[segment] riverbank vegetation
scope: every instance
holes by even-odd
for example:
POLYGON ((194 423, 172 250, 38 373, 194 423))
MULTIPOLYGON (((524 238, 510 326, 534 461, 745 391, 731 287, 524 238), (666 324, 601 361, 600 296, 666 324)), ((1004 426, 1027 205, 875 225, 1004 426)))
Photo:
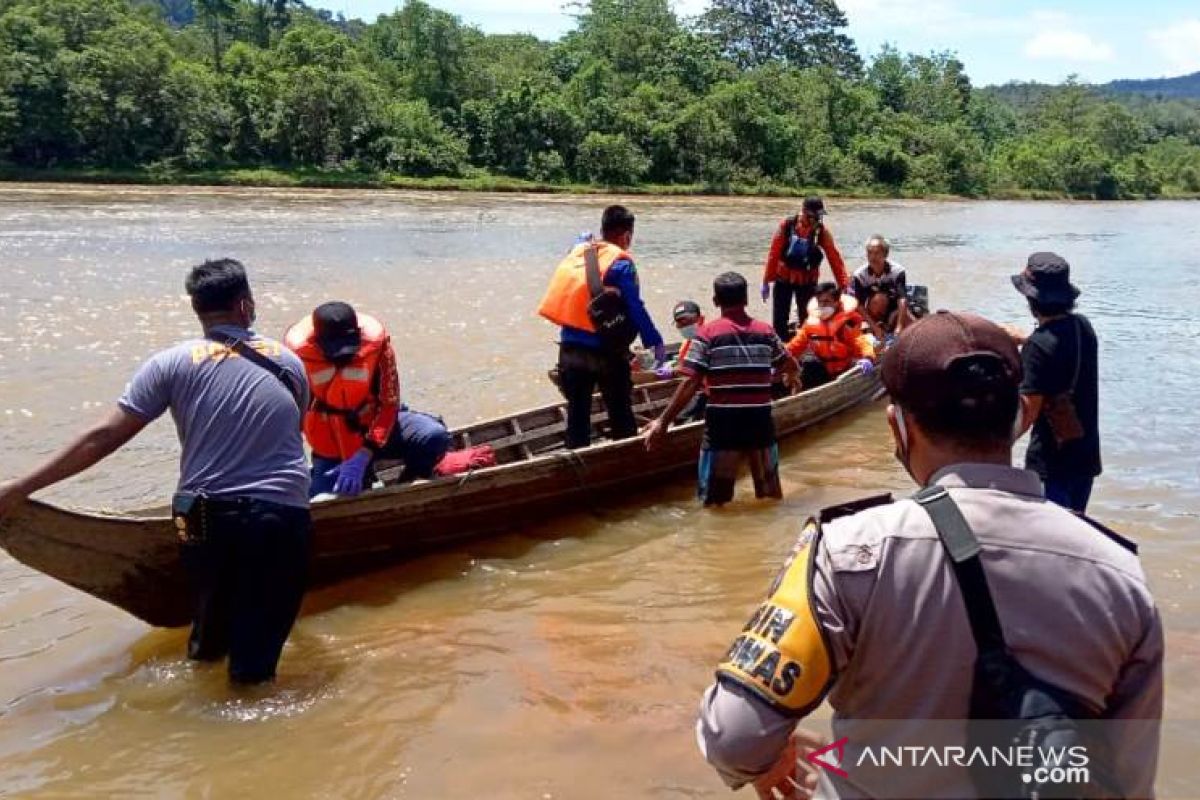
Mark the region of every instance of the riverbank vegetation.
POLYGON ((0 176, 21 179, 113 179, 139 182, 442 188, 551 191, 617 187, 656 191, 786 194, 813 188, 869 196, 1064 196, 1104 199, 1200 194, 1200 103, 1188 99, 1121 98, 1071 81, 1060 87, 985 89, 973 87, 962 63, 949 53, 905 54, 887 48, 864 59, 844 32, 846 20, 833 0, 716 0, 701 18, 680 19, 665 0, 591 0, 580 5, 575 29, 555 43, 523 35, 488 35, 418 0, 368 25, 286 0, 0 0, 0 176))

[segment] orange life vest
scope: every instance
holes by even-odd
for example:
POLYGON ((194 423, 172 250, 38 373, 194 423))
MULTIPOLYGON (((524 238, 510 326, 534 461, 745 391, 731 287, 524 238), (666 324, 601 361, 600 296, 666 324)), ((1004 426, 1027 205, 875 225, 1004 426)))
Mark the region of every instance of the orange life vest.
POLYGON ((828 320, 821 320, 817 317, 808 317, 803 326, 809 345, 809 350, 822 361, 831 376, 836 376, 850 368, 858 354, 854 342, 861 333, 862 318, 857 311, 849 312, 843 310, 836 313, 828 320))
POLYGON ((618 260, 631 257, 626 251, 611 243, 602 241, 596 244, 584 243, 576 246, 558 265, 538 309, 540 315, 556 325, 567 326, 594 333, 596 329, 588 314, 588 307, 591 297, 587 281, 584 253, 588 247, 596 246, 601 281, 609 269, 618 260))
POLYGON ((326 358, 317 341, 310 314, 290 328, 285 337, 285 343, 304 363, 310 387, 311 399, 304 421, 304 433, 314 454, 327 458, 341 460, 347 459, 363 446, 365 436, 379 409, 379 401, 373 384, 381 355, 390 345, 390 336, 382 324, 370 315, 359 313, 357 317, 361 334, 361 343, 358 351, 350 362, 338 368, 326 358))

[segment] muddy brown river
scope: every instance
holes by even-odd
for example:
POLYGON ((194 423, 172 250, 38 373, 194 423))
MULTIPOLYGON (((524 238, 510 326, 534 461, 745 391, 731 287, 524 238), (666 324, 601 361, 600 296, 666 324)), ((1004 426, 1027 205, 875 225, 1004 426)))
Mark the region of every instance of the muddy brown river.
MULTIPOLYGON (((738 502, 718 512, 698 508, 688 480, 648 487, 611 508, 578 508, 543 526, 411 562, 310 596, 272 687, 236 694, 219 667, 192 665, 182 657, 184 632, 155 630, 0 555, 0 797, 353 798, 721 798, 729 793, 697 754, 692 731, 698 699, 719 657, 767 585, 809 513, 829 503, 883 490, 908 492, 877 403, 789 441, 783 449, 784 501, 756 505, 741 485, 738 502)), ((460 424, 556 400, 544 370, 554 360, 556 332, 532 313, 550 271, 578 231, 594 227, 607 198, 443 194, 0 185, 0 479, 26 469, 111 405, 142 358, 197 329, 181 287, 186 268, 205 257, 232 255, 249 265, 262 331, 275 336, 321 301, 341 298, 382 318, 393 331, 406 401, 460 424)), ((869 234, 885 233, 913 282, 930 285, 933 306, 972 310, 1026 326, 1031 320, 1007 279, 1033 250, 1054 249, 1068 258, 1101 341, 1102 423, 1106 467, 1090 511, 1137 541, 1168 630, 1167 727, 1158 790, 1165 797, 1200 797, 1200 579, 1197 344, 1200 327, 1200 204, 831 202, 828 222, 849 261, 856 265, 869 234)), ((715 273, 737 268, 756 285, 772 228, 795 204, 779 200, 638 198, 627 200, 639 217, 634 247, 650 312, 664 326, 676 299, 707 300, 715 273)), ((177 450, 170 422, 159 421, 117 456, 43 496, 69 505, 126 509, 162 504, 174 482, 177 450)))

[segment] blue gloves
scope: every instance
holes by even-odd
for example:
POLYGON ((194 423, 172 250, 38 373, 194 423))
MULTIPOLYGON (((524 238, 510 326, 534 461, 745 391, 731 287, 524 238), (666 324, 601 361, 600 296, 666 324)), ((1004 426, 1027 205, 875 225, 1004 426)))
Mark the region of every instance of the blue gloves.
POLYGON ((768 283, 763 283, 761 286, 761 296, 763 303, 767 302, 770 298, 771 294, 771 285, 768 283))
POLYGON ((660 343, 654 346, 653 349, 654 357, 657 365, 661 366, 666 360, 666 354, 665 345, 660 343))
POLYGON ((858 361, 857 364, 861 369, 864 375, 871 376, 875 371, 875 365, 873 361, 864 358, 858 361))
POLYGON ((660 379, 667 380, 675 377, 674 369, 671 365, 663 364, 655 369, 655 376, 660 379))
POLYGON ((355 496, 362 492, 366 471, 372 460, 372 454, 364 448, 359 450, 352 456, 327 473, 326 476, 336 476, 333 491, 336 495, 355 496))

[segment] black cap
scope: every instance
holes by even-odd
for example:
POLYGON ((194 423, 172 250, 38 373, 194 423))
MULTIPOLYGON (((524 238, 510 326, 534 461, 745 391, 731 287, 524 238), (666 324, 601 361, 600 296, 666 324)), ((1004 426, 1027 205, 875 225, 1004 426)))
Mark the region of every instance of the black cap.
POLYGON ((802 208, 804 212, 817 216, 822 216, 826 213, 824 202, 820 197, 814 196, 805 197, 802 208))
POLYGON ((1040 303, 1055 305, 1069 305, 1079 296, 1080 290, 1070 283, 1070 267, 1066 260, 1054 253, 1048 252, 1038 252, 1029 256, 1024 273, 1012 276, 1012 282, 1020 293, 1040 303))
POLYGON ((1021 356, 1010 335, 994 323, 976 315, 939 311, 920 320, 904 330, 882 359, 882 379, 894 402, 906 408, 918 410, 942 407, 954 395, 969 394, 968 390, 953 379, 953 367, 959 360, 980 358, 995 359, 1012 392, 1017 392, 1023 375, 1021 356))
POLYGON ((700 306, 695 301, 685 300, 675 304, 672 311, 672 317, 677 322, 683 319, 694 317, 700 317, 702 313, 700 306))
POLYGON ((317 341, 324 355, 331 360, 338 360, 351 357, 359 350, 361 343, 361 334, 354 309, 347 303, 335 301, 323 304, 314 310, 312 319, 317 341))

